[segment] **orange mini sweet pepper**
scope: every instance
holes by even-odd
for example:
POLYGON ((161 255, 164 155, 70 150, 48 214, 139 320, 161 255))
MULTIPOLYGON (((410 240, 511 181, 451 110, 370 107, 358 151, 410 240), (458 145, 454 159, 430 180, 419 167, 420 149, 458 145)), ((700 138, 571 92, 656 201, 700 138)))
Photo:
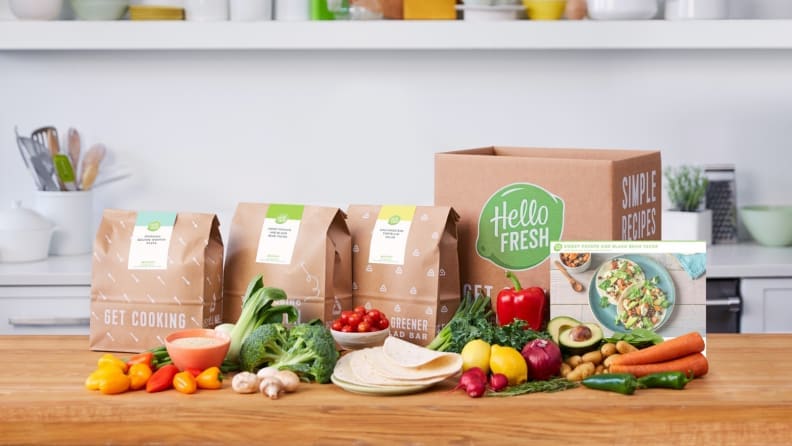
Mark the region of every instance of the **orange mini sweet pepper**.
POLYGON ((199 374, 196 378, 198 388, 203 389, 218 389, 222 388, 222 383, 223 377, 218 367, 210 367, 205 370, 199 374))
POLYGON ((195 377, 188 371, 184 371, 176 374, 173 379, 173 387, 178 391, 185 394, 191 394, 196 392, 197 388, 197 383, 195 377))

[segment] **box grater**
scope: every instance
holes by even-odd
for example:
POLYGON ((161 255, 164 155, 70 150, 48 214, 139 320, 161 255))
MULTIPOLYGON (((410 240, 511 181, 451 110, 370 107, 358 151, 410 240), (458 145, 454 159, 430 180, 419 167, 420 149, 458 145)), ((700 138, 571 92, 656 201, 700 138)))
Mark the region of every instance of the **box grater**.
POLYGON ((712 243, 736 243, 738 239, 735 170, 734 165, 729 164, 705 165, 705 175, 708 180, 708 184, 706 196, 706 204, 708 209, 712 210, 712 243))

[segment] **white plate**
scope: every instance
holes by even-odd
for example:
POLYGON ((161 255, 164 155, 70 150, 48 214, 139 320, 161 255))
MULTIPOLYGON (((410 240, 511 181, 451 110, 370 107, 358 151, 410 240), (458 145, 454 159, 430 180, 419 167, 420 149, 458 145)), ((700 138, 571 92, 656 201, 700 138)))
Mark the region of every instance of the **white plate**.
POLYGON ((379 395, 383 396, 392 395, 400 395, 416 393, 425 390, 443 380, 443 379, 428 384, 396 386, 371 386, 347 382, 338 378, 333 374, 331 377, 331 381, 336 385, 349 392, 354 393, 368 395, 379 395))
POLYGON ((479 5, 457 5, 457 10, 463 11, 463 19, 467 21, 485 21, 508 20, 519 20, 524 13, 525 9, 523 6, 515 5, 497 5, 493 6, 479 5))

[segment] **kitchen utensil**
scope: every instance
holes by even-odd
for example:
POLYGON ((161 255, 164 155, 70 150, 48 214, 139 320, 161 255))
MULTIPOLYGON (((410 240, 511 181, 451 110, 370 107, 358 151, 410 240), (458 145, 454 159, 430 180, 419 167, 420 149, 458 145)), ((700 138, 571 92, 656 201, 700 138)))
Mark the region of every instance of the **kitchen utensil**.
POLYGON ((705 166, 705 175, 708 180, 705 204, 712 212, 712 243, 736 243, 738 238, 737 224, 735 170, 734 165, 726 164, 705 166))
POLYGON ((464 5, 457 5, 457 10, 463 11, 463 19, 466 21, 487 21, 510 20, 517 20, 523 15, 525 10, 523 6, 515 5, 499 5, 495 6, 479 5, 466 4, 464 5))
POLYGON ((89 190, 93 185, 99 170, 99 166, 106 154, 106 148, 103 144, 99 143, 92 146, 86 153, 80 169, 81 173, 81 177, 79 183, 81 190, 89 190))
POLYGON ((40 191, 35 193, 35 202, 34 209, 55 224, 56 228, 53 234, 49 253, 55 255, 72 255, 85 254, 91 252, 93 243, 95 226, 92 222, 93 216, 93 191, 40 191))
POLYGON ((75 175, 79 174, 76 170, 79 164, 81 152, 81 138, 79 132, 74 128, 69 128, 67 136, 67 147, 68 153, 72 167, 75 169, 75 175))
POLYGON ((40 190, 42 189, 42 185, 37 173, 33 168, 30 159, 32 155, 27 147, 23 137, 19 135, 17 127, 15 125, 15 130, 17 145, 26 168, 31 174, 34 180, 37 189, 40 190))
POLYGON ((20 140, 27 150, 30 155, 30 160, 31 166, 35 172, 41 186, 39 190, 56 191, 61 189, 54 178, 54 167, 52 163, 52 159, 47 149, 37 142, 30 138, 20 137, 20 140))
POLYGON ((9 3, 11 10, 16 17, 22 20, 54 20, 59 17, 63 4, 63 0, 10 0, 9 3))
POLYGON ((54 227, 53 223, 34 211, 22 207, 20 201, 14 201, 10 209, 0 210, 0 263, 30 262, 47 258, 54 227))
POLYGON ((556 260, 555 263, 560 272, 567 278, 574 291, 579 292, 583 292, 585 289, 584 285, 579 282, 570 275, 564 266, 560 261, 556 260))
POLYGON ((40 144, 44 147, 49 150, 50 154, 54 156, 56 154, 60 152, 57 129, 51 126, 45 126, 47 127, 42 127, 32 132, 31 137, 32 139, 40 144))
POLYGON ((129 8, 129 12, 130 20, 184 20, 184 9, 180 7, 146 5, 145 5, 131 5, 129 8))
POLYGON ((68 155, 59 153, 53 156, 53 162, 57 176, 62 186, 62 190, 71 191, 77 190, 77 186, 74 171, 69 158, 68 155))
POLYGON ((566 5, 566 0, 523 0, 523 4, 526 10, 527 16, 532 20, 557 20, 562 18, 566 5))

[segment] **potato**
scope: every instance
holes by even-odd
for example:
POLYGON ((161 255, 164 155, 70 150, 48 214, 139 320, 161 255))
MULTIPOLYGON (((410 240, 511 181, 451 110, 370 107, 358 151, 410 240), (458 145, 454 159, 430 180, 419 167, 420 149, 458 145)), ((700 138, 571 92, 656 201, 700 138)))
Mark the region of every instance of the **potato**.
POLYGON ((595 375, 598 375, 604 373, 605 368, 604 365, 601 364, 597 366, 595 370, 595 375))
POLYGON ((616 353, 608 357, 604 360, 603 365, 606 367, 610 367, 610 366, 615 359, 621 356, 619 353, 616 353))
POLYGON ((602 352, 598 351, 593 351, 585 354, 581 357, 582 361, 585 362, 590 362, 594 364, 594 365, 598 365, 602 362, 603 358, 602 352))
POLYGON ((594 364, 590 362, 583 362, 574 369, 573 372, 579 371, 582 377, 581 380, 594 374, 596 368, 594 364))
POLYGON ((616 345, 617 350, 620 354, 624 354, 636 351, 639 349, 624 341, 618 341, 616 345))
POLYGON ((602 346, 600 350, 600 351, 605 358, 606 358, 618 352, 615 344, 613 343, 607 343, 603 345, 602 346))
POLYGON ((572 367, 568 364, 566 363, 562 363, 560 370, 560 375, 564 377, 570 372, 572 371, 572 367))
POLYGON ((584 378, 583 374, 583 370, 579 370, 577 369, 568 373, 565 377, 567 380, 572 381, 582 381, 584 378))
POLYGON ((582 361, 582 359, 580 355, 574 355, 569 357, 568 357, 566 361, 565 362, 573 368, 576 368, 582 361))

